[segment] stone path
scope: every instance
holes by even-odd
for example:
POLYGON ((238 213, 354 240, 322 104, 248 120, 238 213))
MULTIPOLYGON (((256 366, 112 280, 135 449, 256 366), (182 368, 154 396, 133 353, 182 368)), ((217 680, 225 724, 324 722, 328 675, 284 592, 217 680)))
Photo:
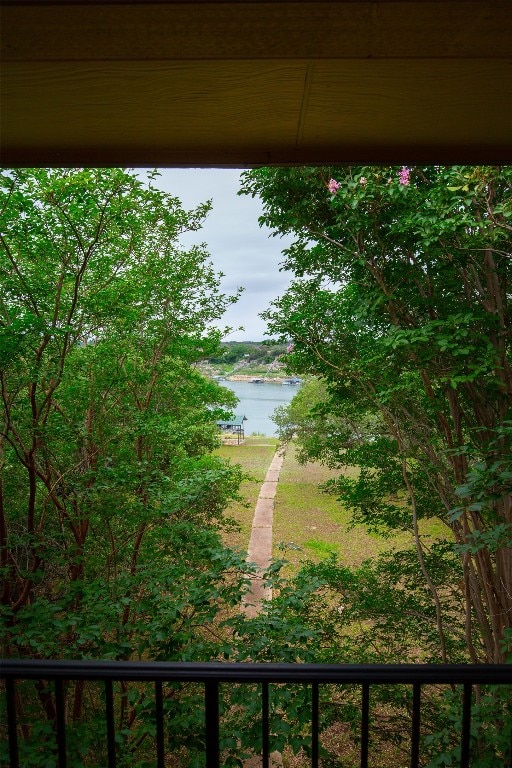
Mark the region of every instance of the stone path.
MULTIPOLYGON (((257 564, 259 572, 265 571, 270 564, 272 555, 272 533, 274 502, 280 473, 284 458, 285 449, 281 447, 275 453, 261 488, 255 509, 248 549, 247 561, 257 564)), ((262 601, 272 599, 271 589, 265 587, 261 577, 257 576, 252 579, 251 587, 244 597, 241 609, 248 617, 254 617, 260 612, 262 601)))

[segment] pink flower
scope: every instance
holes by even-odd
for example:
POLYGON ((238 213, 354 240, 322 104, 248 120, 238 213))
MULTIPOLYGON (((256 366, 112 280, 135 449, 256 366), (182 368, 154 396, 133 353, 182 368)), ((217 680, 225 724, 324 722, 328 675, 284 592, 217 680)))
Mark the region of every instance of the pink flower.
POLYGON ((360 177, 359 182, 362 186, 366 186, 367 185, 367 181, 366 177, 362 177, 364 176, 360 177))
POLYGON ((332 178, 331 178, 328 184, 328 187, 330 194, 334 195, 337 191, 340 188, 341 184, 332 178))
POLYGON ((399 173, 399 184, 407 186, 411 183, 409 178, 411 173, 410 169, 403 165, 399 173))
POLYGON ((289 345, 286 350, 287 353, 291 353, 293 351, 294 347, 293 343, 289 345))

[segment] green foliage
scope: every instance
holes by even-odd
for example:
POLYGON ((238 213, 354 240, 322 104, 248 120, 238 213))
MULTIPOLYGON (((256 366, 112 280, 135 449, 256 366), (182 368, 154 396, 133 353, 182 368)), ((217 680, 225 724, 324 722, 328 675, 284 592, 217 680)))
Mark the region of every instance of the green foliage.
MULTIPOLYGON (((210 326, 236 298, 219 292, 219 280, 202 247, 184 251, 177 242, 181 231, 198 229, 209 205, 186 213, 177 199, 137 179, 136 175, 117 169, 39 170, 10 171, 1 175, 2 196, 0 334, 2 413, 0 440, 0 569, 2 573, 2 655, 39 658, 164 659, 199 660, 230 654, 229 633, 220 625, 244 592, 247 568, 243 556, 223 548, 220 537, 225 506, 237 497, 242 471, 210 453, 218 444, 216 419, 235 404, 232 394, 199 374, 196 364, 219 349, 220 332, 210 326)), ((65 689, 71 721, 68 738, 72 766, 103 765, 103 701, 95 685, 72 682, 65 689)), ((21 691, 23 740, 21 760, 24 765, 55 765, 55 706, 53 690, 28 682, 21 691)), ((142 689, 120 690, 116 713, 120 765, 145 766, 153 723, 152 704, 142 689)), ((165 707, 171 723, 179 722, 191 745, 202 727, 195 709, 198 694, 179 689, 167 691, 165 707)))
POLYGON ((295 435, 299 436, 301 444, 312 438, 318 427, 319 417, 319 407, 327 400, 327 392, 324 382, 317 379, 311 379, 303 384, 291 402, 285 406, 279 406, 274 412, 272 419, 278 427, 279 438, 284 442, 291 440, 295 435))
MULTIPOLYGON (((334 555, 315 563, 306 563, 293 582, 283 584, 274 576, 273 585, 278 591, 267 610, 264 624, 256 619, 256 630, 264 660, 273 660, 269 626, 274 633, 275 653, 293 661, 293 655, 305 662, 365 664, 370 663, 439 663, 439 644, 435 610, 414 548, 384 553, 356 568, 344 564, 334 555), (298 638, 303 649, 298 657, 295 649, 290 657, 286 638, 298 638)), ((320 686, 320 731, 324 742, 323 759, 326 765, 356 767, 359 763, 358 741, 360 732, 361 686, 320 686), (339 742, 329 747, 329 729, 340 730, 345 733, 344 749, 340 751, 339 742)), ((426 766, 457 765, 460 758, 462 691, 426 685, 422 689, 422 758, 426 766)), ((483 767, 506 764, 510 757, 511 707, 510 686, 477 687, 472 709, 471 754, 473 764, 483 767)), ((412 701, 412 686, 373 686, 371 693, 371 754, 383 753, 390 764, 408 755, 412 701)), ((443 593, 447 617, 445 628, 447 650, 453 662, 464 663, 464 620, 460 596, 455 585, 462 575, 459 559, 448 543, 436 543, 426 553, 427 567, 437 589, 443 593)), ((297 720, 292 731, 308 755, 309 747, 307 695, 302 700, 296 691, 297 720)), ((275 690, 276 702, 280 701, 279 692, 275 690)))
MULTIPOLYGON (((321 460, 332 468, 358 466, 359 472, 330 481, 328 487, 352 513, 353 521, 383 535, 410 530, 415 548, 386 553, 354 570, 331 557, 307 566, 298 576, 297 589, 316 581, 317 590, 296 609, 304 622, 319 633, 317 660, 361 662, 381 661, 502 661, 507 658, 512 606, 510 527, 512 522, 510 418, 512 401, 510 287, 511 275, 512 168, 435 167, 404 169, 384 167, 262 169, 246 172, 242 193, 260 197, 265 210, 261 219, 276 235, 291 234, 295 239, 285 252, 285 267, 296 276, 289 290, 265 313, 272 333, 293 346, 286 359, 291 370, 319 378, 314 390, 305 387, 293 403, 275 415, 284 439, 295 433, 301 442, 301 460, 321 460), (445 524, 446 538, 429 545, 420 535, 420 520, 436 516, 445 524)), ((472 756, 475 765, 500 765, 510 758, 510 745, 500 735, 511 731, 509 692, 480 691, 475 710, 472 756)), ((460 698, 457 693, 424 692, 423 727, 430 734, 424 746, 432 765, 456 765, 460 740, 460 698)), ((407 691, 378 689, 375 702, 382 745, 401 748, 400 721, 408 715, 407 691)), ((357 735, 356 701, 351 693, 335 691, 324 705, 332 723, 351 722, 357 735)))
MULTIPOLYGON (((439 663, 438 637, 435 612, 428 587, 425 583, 414 549, 404 549, 384 553, 356 568, 345 565, 334 554, 316 563, 306 564, 298 575, 295 586, 301 591, 306 584, 315 584, 316 588, 311 597, 300 605, 300 619, 320 636, 318 652, 321 661, 344 663, 404 663, 418 660, 439 663)), ((460 598, 452 585, 460 576, 460 565, 455 554, 445 543, 431 546, 427 556, 427 563, 436 587, 445 593, 446 608, 450 611, 451 619, 446 628, 448 644, 455 660, 462 661, 464 657, 463 647, 464 627, 460 617, 460 598)))
MULTIPOLYGON (((471 766, 478 768, 492 768, 507 764, 512 756, 511 752, 510 735, 512 728, 512 693, 508 686, 489 686, 478 689, 477 698, 472 704, 470 739, 471 766)), ((460 691, 446 691, 438 704, 439 708, 438 719, 440 728, 427 736, 424 741, 429 760, 428 768, 442 768, 459 765, 461 757, 460 736, 462 724, 462 697, 460 691)))
MULTIPOLYGON (((510 627, 512 587, 510 553, 512 498, 510 491, 510 404, 512 400, 510 286, 511 277, 511 168, 432 167, 403 168, 383 167, 260 169, 245 173, 243 193, 261 197, 265 209, 261 220, 277 234, 292 234, 295 239, 285 252, 285 267, 296 275, 293 284, 266 314, 272 333, 282 340, 293 340, 287 363, 295 372, 318 376, 324 391, 319 400, 305 391, 301 399, 277 416, 284 434, 295 430, 301 441, 303 459, 320 459, 332 466, 359 465, 360 476, 330 484, 358 521, 379 532, 411 529, 425 580, 430 581, 418 521, 435 515, 447 524, 447 542, 455 542, 462 568, 459 585, 466 622, 471 626, 466 651, 472 660, 501 661, 501 641, 510 627)), ((441 644, 449 611, 430 579, 441 644)))

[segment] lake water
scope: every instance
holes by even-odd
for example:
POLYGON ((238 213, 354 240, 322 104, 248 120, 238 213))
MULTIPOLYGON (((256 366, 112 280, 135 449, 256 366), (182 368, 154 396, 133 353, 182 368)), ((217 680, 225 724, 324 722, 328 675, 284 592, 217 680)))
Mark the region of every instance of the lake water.
POLYGON ((268 436, 275 436, 277 432, 276 426, 270 417, 277 407, 289 403, 299 389, 299 385, 289 385, 262 383, 254 383, 242 381, 230 381, 226 380, 218 383, 234 392, 239 399, 239 403, 234 410, 235 414, 245 415, 247 420, 244 424, 245 435, 249 436, 253 433, 258 433, 268 436))

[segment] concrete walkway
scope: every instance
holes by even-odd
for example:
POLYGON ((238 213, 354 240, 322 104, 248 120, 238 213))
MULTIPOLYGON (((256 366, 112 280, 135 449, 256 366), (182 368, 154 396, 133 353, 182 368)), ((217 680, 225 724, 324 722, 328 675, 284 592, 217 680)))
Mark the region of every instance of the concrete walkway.
MULTIPOLYGON (((259 572, 263 572, 269 567, 272 556, 272 533, 274 502, 280 473, 284 458, 285 448, 281 446, 276 452, 269 467, 256 504, 249 543, 247 561, 256 564, 259 572)), ((251 588, 244 597, 241 610, 248 617, 255 617, 260 611, 263 600, 272 600, 271 589, 264 587, 263 578, 256 576, 252 580, 251 588)))

